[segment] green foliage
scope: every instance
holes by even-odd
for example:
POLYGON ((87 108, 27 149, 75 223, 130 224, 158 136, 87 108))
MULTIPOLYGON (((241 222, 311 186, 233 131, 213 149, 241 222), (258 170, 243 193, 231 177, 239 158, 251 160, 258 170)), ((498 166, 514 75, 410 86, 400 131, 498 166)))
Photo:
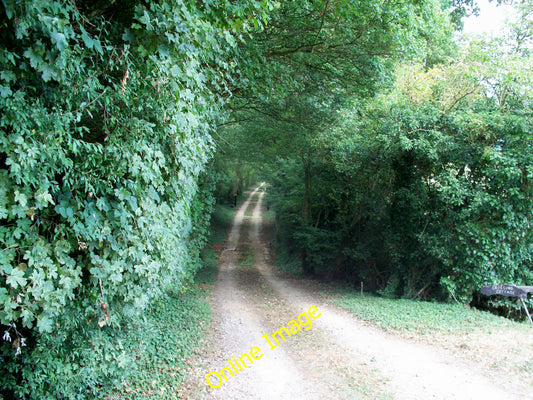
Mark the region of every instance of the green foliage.
MULTIPOLYGON (((473 41, 458 65, 439 65, 456 50, 450 41, 450 17, 437 0, 387 2, 317 1, 153 1, 2 1, 0 16, 0 322, 5 332, 0 347, 3 368, 0 372, 0 395, 16 398, 96 398, 100 388, 116 386, 131 360, 122 342, 125 326, 140 327, 149 307, 166 313, 164 304, 181 304, 177 297, 165 298, 191 280, 199 267, 215 199, 231 199, 261 175, 272 182, 269 200, 276 211, 280 242, 288 256, 298 255, 303 270, 362 280, 392 296, 449 295, 466 302, 482 284, 499 282, 528 283, 533 279, 531 236, 531 74, 529 4, 522 5, 511 37, 520 42, 499 44, 473 41), (421 61, 421 67, 404 66, 396 86, 391 91, 395 63, 415 57, 421 61), (209 166, 217 143, 219 157, 209 166), (226 122, 228 103, 234 113, 226 122)), ((165 331, 171 329, 164 318, 153 323, 165 331)), ((459 1, 444 7, 471 6, 471 1, 459 1)), ((146 350, 152 355, 159 337, 146 350)))
MULTIPOLYGON (((532 284, 531 262, 533 255, 531 221, 531 101, 532 85, 529 23, 524 22, 530 10, 523 5, 519 22, 513 26, 513 34, 501 41, 470 40, 458 52, 448 51, 448 58, 434 50, 432 42, 426 40, 423 21, 432 21, 431 28, 447 44, 448 20, 431 1, 412 8, 403 3, 394 5, 396 14, 386 22, 398 28, 396 36, 381 30, 385 21, 377 21, 375 29, 382 37, 354 42, 338 51, 331 48, 331 42, 342 43, 355 31, 346 28, 362 15, 341 1, 330 8, 328 2, 316 3, 316 9, 304 2, 310 15, 323 16, 310 22, 301 15, 286 25, 286 36, 273 29, 260 33, 264 40, 256 48, 269 44, 271 49, 266 60, 274 65, 276 76, 294 75, 291 90, 272 92, 268 98, 238 103, 234 116, 237 123, 227 131, 255 159, 265 163, 263 178, 271 183, 268 196, 276 213, 279 247, 284 257, 298 258, 304 272, 344 278, 352 282, 364 281, 367 288, 389 297, 426 298, 471 302, 482 285, 498 283, 532 284), (394 55, 397 61, 395 86, 385 87, 394 55), (335 7, 343 21, 327 30, 330 13, 335 7), (372 42, 388 58, 377 57, 365 46, 372 42), (404 63, 406 56, 421 56, 421 63, 404 63), (367 58, 352 57, 362 48, 369 53, 367 58), (329 32, 332 39, 321 41, 322 28, 329 32), (417 51, 412 51, 402 40, 417 44, 417 51), (404 26, 417 26, 404 37, 404 26), (306 42, 304 32, 317 40, 306 42), (352 67, 366 72, 357 76, 352 67), (343 57, 352 54, 349 66, 343 57), (349 75, 351 83, 340 83, 349 75), (288 31, 297 33, 289 39, 288 31), (317 59, 324 63, 319 69, 317 59)), ((292 6, 283 4, 279 17, 293 15, 292 6)), ((507 301, 507 308, 518 310, 517 302, 507 301)), ((382 13, 394 12, 385 6, 382 13)), ((376 6, 367 2, 361 8, 376 6)), ((269 77, 271 87, 276 78, 269 77)))
MULTIPOLYGON (((78 327, 79 331, 66 337, 62 335, 48 335, 40 340, 39 346, 28 344, 17 362, 34 366, 24 370, 24 386, 20 385, 13 393, 14 398, 69 399, 103 398, 138 399, 175 399, 177 389, 185 379, 191 358, 200 356, 202 339, 209 324, 211 313, 207 296, 208 292, 200 289, 195 285, 190 285, 177 292, 166 293, 153 302, 142 318, 124 319, 122 329, 112 329, 92 330, 89 323, 78 327)), ((15 364, 11 358, 5 357, 7 369, 15 364)))
POLYGON ((231 179, 244 177, 252 171, 266 181, 270 181, 272 173, 277 173, 279 159, 296 159, 306 175, 319 155, 315 153, 314 138, 319 132, 327 130, 336 119, 338 110, 353 96, 371 96, 379 87, 390 84, 393 60, 416 55, 430 63, 442 58, 438 51, 450 54, 452 46, 448 34, 451 29, 447 15, 439 7, 439 3, 431 0, 414 3, 408 2, 389 3, 378 1, 357 2, 349 1, 313 1, 300 0, 280 2, 280 7, 271 13, 271 22, 244 44, 239 60, 245 78, 234 94, 231 103, 233 114, 218 139, 217 168, 231 179), (265 171, 264 163, 270 167, 265 171))
POLYGON ((177 391, 187 377, 188 370, 195 358, 202 357, 201 351, 203 340, 211 319, 211 312, 208 300, 209 291, 199 289, 195 286, 186 286, 178 293, 172 293, 154 303, 142 323, 129 328, 121 344, 129 352, 128 356, 134 360, 128 360, 128 380, 119 383, 111 393, 115 393, 116 398, 125 399, 177 399, 177 391))
POLYGON ((0 383, 1 393, 14 398, 90 398, 104 382, 116 380, 125 366, 118 343, 112 341, 126 323, 136 324, 155 299, 162 299, 167 291, 175 291, 195 274, 206 238, 216 176, 205 169, 214 152, 213 132, 225 116, 224 103, 239 75, 235 61, 239 44, 253 27, 262 25, 272 4, 268 1, 210 2, 200 6, 183 0, 145 2, 134 0, 120 2, 88 1, 3 1, 0 11, 0 115, 0 323, 13 342, 2 341, 0 383))
MULTIPOLYGON (((523 108, 510 109, 497 104, 463 76, 455 81, 464 84, 462 88, 437 86, 442 76, 461 77, 445 65, 440 71, 428 71, 426 78, 431 80, 435 95, 421 102, 401 80, 393 92, 365 101, 356 101, 352 107, 342 112, 343 119, 337 130, 322 133, 315 142, 314 153, 324 155, 315 162, 311 174, 312 202, 308 224, 301 218, 304 179, 293 172, 294 166, 281 164, 272 182, 272 201, 284 224, 283 240, 289 247, 304 248, 307 262, 314 264, 314 270, 358 282, 362 280, 369 290, 376 290, 388 297, 451 297, 463 302, 469 302, 482 285, 504 282, 527 285, 532 279, 531 183, 531 122, 523 108)), ((516 303, 508 302, 508 307, 519 308, 516 303)))

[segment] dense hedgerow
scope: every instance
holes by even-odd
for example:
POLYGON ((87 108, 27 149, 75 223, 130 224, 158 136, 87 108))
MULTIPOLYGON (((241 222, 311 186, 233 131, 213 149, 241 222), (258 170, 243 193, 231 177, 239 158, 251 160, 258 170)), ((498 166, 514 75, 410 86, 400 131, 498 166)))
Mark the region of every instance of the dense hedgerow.
MULTIPOLYGON (((318 273, 342 278, 387 297, 396 297, 450 300, 491 308, 507 316, 527 318, 519 300, 481 297, 478 290, 485 285, 500 284, 530 285, 533 280, 533 211, 531 207, 533 173, 531 103, 531 77, 518 79, 522 70, 517 65, 529 65, 530 59, 516 57, 515 77, 495 86, 494 93, 487 93, 476 70, 479 66, 467 68, 459 63, 437 66, 428 72, 409 65, 400 75, 394 89, 368 100, 356 102, 344 112, 338 128, 316 134, 309 185, 312 195, 309 221, 303 221, 301 210, 306 189, 300 160, 288 159, 278 163, 271 175, 270 200, 278 216, 282 245, 298 256, 304 249, 307 263, 318 273), (498 100, 496 94, 506 96, 506 101, 498 100)), ((494 73, 485 79, 497 83, 499 75, 494 73)))
POLYGON ((189 1, 16 1, 4 0, 0 9, 0 146, 0 322, 2 326, 0 394, 22 398, 83 398, 117 377, 125 368, 119 343, 110 339, 125 322, 140 318, 151 300, 180 285, 195 273, 213 203, 211 194, 214 182, 205 171, 215 146, 210 135, 224 116, 223 105, 237 72, 233 61, 240 36, 254 20, 257 26, 268 2, 218 2, 201 6, 189 1))

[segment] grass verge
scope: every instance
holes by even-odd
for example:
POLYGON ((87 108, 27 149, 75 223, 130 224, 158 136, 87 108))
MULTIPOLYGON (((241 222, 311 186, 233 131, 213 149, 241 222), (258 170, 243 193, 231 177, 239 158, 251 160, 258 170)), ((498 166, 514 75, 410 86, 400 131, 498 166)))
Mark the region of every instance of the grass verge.
POLYGON ((351 312, 359 318, 392 333, 422 341, 445 350, 480 369, 485 369, 490 376, 502 384, 512 383, 514 389, 530 394, 533 387, 531 379, 533 352, 533 328, 529 322, 517 322, 483 311, 473 309, 457 304, 448 304, 399 299, 391 299, 368 295, 362 296, 355 291, 332 289, 326 296, 335 304, 351 312))
POLYGON ((487 312, 469 308, 461 305, 401 299, 391 299, 369 295, 362 295, 352 290, 341 290, 336 297, 333 303, 351 312, 359 318, 376 325, 388 331, 399 332, 410 332, 419 334, 442 333, 453 333, 460 334, 472 332, 478 328, 490 333, 493 328, 511 327, 522 327, 524 323, 518 323, 505 318, 496 316, 487 312))

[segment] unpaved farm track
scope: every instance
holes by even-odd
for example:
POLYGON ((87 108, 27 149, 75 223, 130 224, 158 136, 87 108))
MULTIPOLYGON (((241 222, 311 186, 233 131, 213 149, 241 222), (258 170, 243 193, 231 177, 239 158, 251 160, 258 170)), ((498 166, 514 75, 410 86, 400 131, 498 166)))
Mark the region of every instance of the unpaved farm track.
MULTIPOLYGON (((281 277, 269 263, 269 248, 261 238, 263 187, 257 187, 236 213, 228 239, 220 259, 213 299, 215 319, 210 345, 191 371, 187 388, 180 391, 183 399, 243 400, 248 399, 280 400, 405 399, 439 399, 444 400, 461 399, 527 399, 533 397, 527 390, 530 383, 523 385, 497 383, 490 377, 478 372, 470 365, 443 350, 395 336, 369 326, 346 312, 327 303, 324 296, 320 296, 316 286, 309 280, 281 277), (262 336, 277 330, 311 307, 316 305, 321 314, 309 330, 301 330, 272 350, 262 336), (228 359, 250 352, 252 347, 260 347, 263 356, 215 389, 208 386, 205 377, 210 371, 219 371, 228 365, 228 359)), ((214 386, 218 385, 218 380, 214 374, 210 380, 214 386)))

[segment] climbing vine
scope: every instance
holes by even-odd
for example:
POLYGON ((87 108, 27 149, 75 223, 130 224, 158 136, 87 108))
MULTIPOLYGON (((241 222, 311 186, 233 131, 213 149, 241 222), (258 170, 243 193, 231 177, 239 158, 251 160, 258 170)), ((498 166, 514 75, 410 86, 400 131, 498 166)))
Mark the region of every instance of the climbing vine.
MULTIPOLYGON (((77 344, 96 332, 117 329, 125 322, 141 318, 153 298, 162 297, 169 288, 178 288, 193 275, 199 263, 198 252, 203 246, 212 205, 212 182, 205 170, 214 150, 213 129, 225 118, 224 103, 240 74, 233 59, 248 30, 261 28, 271 3, 264 1, 206 1, 201 6, 188 1, 26 1, 3 0, 0 12, 0 115, 0 322, 3 328, 1 347, 2 366, 0 391, 21 397, 75 398, 71 392, 55 393, 50 365, 56 364, 57 375, 86 368, 83 356, 69 356, 60 349, 74 351, 77 344)), ((117 350, 104 341, 94 348, 96 354, 100 346, 113 357, 117 350)), ((86 384, 89 388, 102 383, 97 379, 86 384)))

